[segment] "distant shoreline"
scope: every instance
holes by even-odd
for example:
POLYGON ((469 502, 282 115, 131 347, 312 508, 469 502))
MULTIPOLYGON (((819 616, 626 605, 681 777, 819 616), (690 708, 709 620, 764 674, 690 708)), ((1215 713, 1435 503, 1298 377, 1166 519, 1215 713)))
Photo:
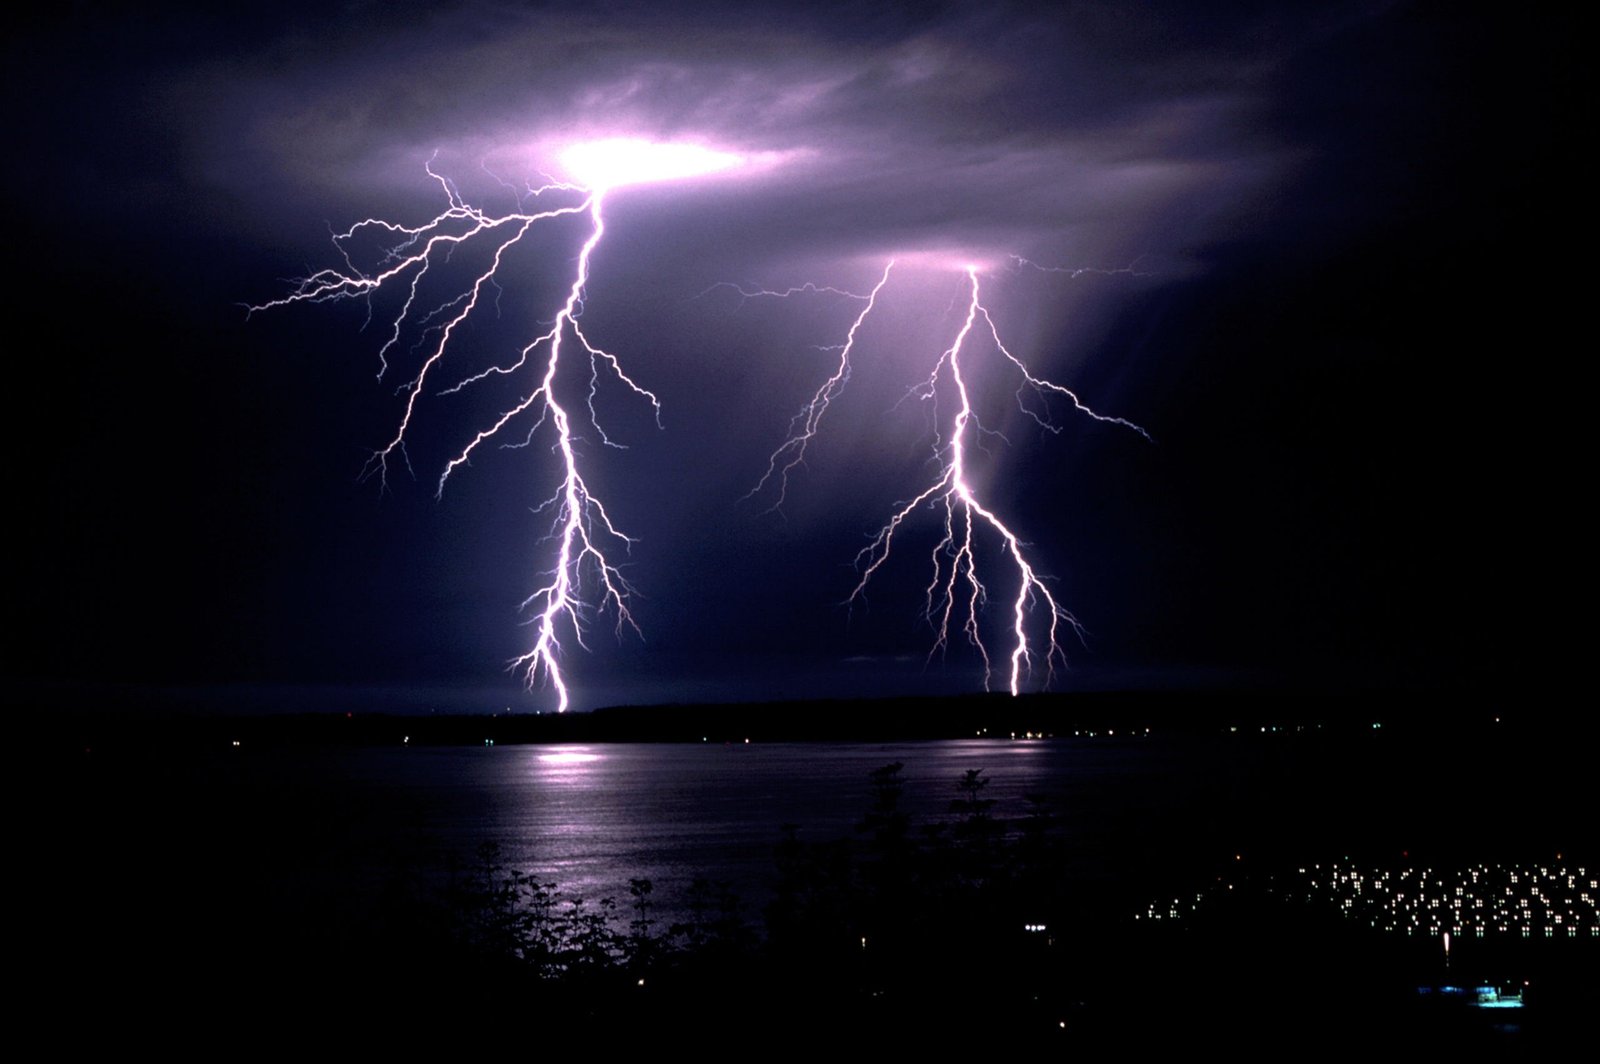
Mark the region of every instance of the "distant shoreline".
POLYGON ((270 713, 128 708, 107 710, 82 707, 30 712, 22 705, 11 715, 29 723, 49 745, 77 748, 221 747, 248 743, 254 747, 525 744, 587 742, 795 742, 1061 738, 1127 740, 1234 735, 1290 738, 1308 733, 1408 735, 1424 744, 1451 736, 1548 734, 1553 726, 1592 736, 1594 723, 1560 723, 1542 707, 1522 706, 1516 711, 1462 705, 1453 699, 1206 692, 1127 692, 943 697, 614 707, 574 713, 398 713, 349 711, 270 713))

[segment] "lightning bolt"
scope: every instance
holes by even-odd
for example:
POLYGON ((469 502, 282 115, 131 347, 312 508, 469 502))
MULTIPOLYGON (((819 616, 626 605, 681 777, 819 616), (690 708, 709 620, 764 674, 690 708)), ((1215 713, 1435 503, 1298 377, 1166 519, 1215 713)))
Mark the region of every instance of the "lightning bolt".
POLYGON ((541 585, 521 603, 535 634, 530 649, 509 663, 532 687, 542 676, 555 690, 560 712, 569 706, 569 691, 558 660, 564 633, 585 647, 584 632, 593 614, 614 610, 618 635, 628 628, 639 631, 627 605, 631 588, 607 551, 627 548, 634 541, 619 530, 582 475, 573 418, 557 394, 565 346, 574 345, 589 362, 588 419, 604 444, 616 446, 598 425, 594 402, 602 369, 650 404, 660 425, 660 400, 626 374, 614 355, 591 342, 579 325, 591 262, 606 230, 602 210, 605 189, 553 182, 518 195, 518 210, 494 216, 464 201, 452 182, 434 171, 430 162, 426 172, 444 189, 447 208, 420 226, 407 226, 369 217, 332 238, 345 267, 321 270, 295 283, 288 295, 246 308, 251 313, 303 303, 369 298, 382 289, 399 288, 405 295, 379 350, 379 379, 389 371, 388 355, 409 337, 425 352, 416 375, 400 387, 404 408, 392 438, 372 455, 362 473, 386 484, 391 461, 408 461, 405 448, 423 398, 463 325, 495 290, 506 256, 536 225, 565 217, 587 216, 589 224, 565 298, 547 328, 528 341, 513 360, 461 378, 437 394, 453 394, 493 376, 532 377, 530 388, 443 465, 434 493, 441 496, 448 480, 479 448, 515 422, 529 422, 525 438, 502 446, 525 447, 548 425, 558 457, 558 487, 537 510, 554 512, 548 540, 555 543, 555 558, 541 585), (424 285, 469 250, 487 250, 487 266, 466 272, 466 282, 448 299, 422 309, 424 285), (358 268, 356 246, 374 236, 383 247, 374 267, 358 268), (556 196, 568 202, 539 211, 523 208, 528 199, 537 204, 556 196))
POLYGON ((787 495, 790 473, 804 462, 807 447, 818 431, 823 415, 849 379, 851 355, 861 326, 876 305, 877 297, 887 283, 893 264, 891 259, 878 282, 867 295, 862 296, 829 286, 819 287, 811 283, 781 291, 768 290, 752 291, 737 289, 745 299, 761 296, 786 298, 802 292, 826 292, 840 294, 865 304, 848 329, 844 343, 838 346, 839 357, 835 370, 818 388, 791 421, 789 437, 770 456, 766 470, 757 483, 743 498, 747 500, 758 495, 773 481, 777 484, 775 500, 767 512, 781 509, 787 495))
MULTIPOLYGON (((947 428, 936 437, 934 451, 938 472, 931 484, 895 511, 856 558, 860 576, 846 603, 862 602, 873 576, 889 561, 898 533, 922 506, 930 506, 943 511, 943 534, 931 552, 933 575, 925 589, 924 614, 936 632, 929 658, 948 649, 952 628, 958 628, 975 648, 984 664, 985 689, 989 687, 995 666, 979 622, 990 592, 979 573, 978 540, 984 532, 996 538, 1014 574, 1016 590, 1010 599, 1009 691, 1015 696, 1041 658, 1050 681, 1056 662, 1066 663, 1060 637, 1065 627, 1082 636, 1082 626, 1059 602, 1029 558, 1020 537, 978 496, 968 471, 968 454, 979 431, 962 359, 971 336, 980 323, 1001 356, 1023 376, 1017 391, 1018 407, 1036 422, 1056 434, 1062 430, 1048 418, 1048 397, 1062 396, 1076 411, 1095 420, 1124 427, 1150 439, 1147 431, 1131 421, 1097 412, 1070 389, 1035 375, 1004 343, 989 310, 982 304, 978 268, 964 267, 969 286, 967 309, 959 331, 911 395, 936 402, 946 378, 956 397, 956 410, 947 428), (1040 609, 1046 616, 1041 637, 1030 636, 1030 616, 1040 609)), ((868 297, 845 337, 836 371, 821 384, 791 424, 790 435, 769 459, 768 468, 750 495, 777 481, 777 506, 782 504, 790 473, 803 461, 806 447, 816 436, 821 419, 848 379, 855 341, 890 277, 892 259, 868 297)), ((747 295, 787 295, 819 288, 808 285, 779 292, 743 292, 747 295)), ((1016 262, 1050 272, 1127 272, 1131 271, 1072 271, 1041 267, 1020 258, 1016 262)))
POLYGON ((1141 277, 1150 276, 1138 269, 1138 258, 1127 266, 1109 269, 1098 267, 1071 267, 1049 266, 1038 263, 1018 255, 1013 254, 1008 257, 1012 260, 1015 269, 1029 268, 1043 273, 1062 274, 1075 278, 1086 275, 1116 276, 1121 275, 1141 277))
POLYGON ((854 300, 866 300, 868 296, 831 286, 820 286, 811 281, 782 290, 748 289, 732 282, 723 281, 715 283, 703 291, 696 298, 702 298, 712 292, 725 288, 731 289, 740 296, 740 306, 750 299, 763 297, 778 298, 788 298, 806 294, 834 294, 854 300))

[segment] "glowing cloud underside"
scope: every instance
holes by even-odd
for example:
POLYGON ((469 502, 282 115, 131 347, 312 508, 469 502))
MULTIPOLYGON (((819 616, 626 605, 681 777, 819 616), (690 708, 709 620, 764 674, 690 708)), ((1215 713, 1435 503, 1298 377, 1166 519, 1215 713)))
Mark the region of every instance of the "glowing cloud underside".
POLYGON ((609 552, 626 549, 632 540, 618 529, 582 476, 572 410, 558 398, 558 386, 571 377, 562 353, 575 345, 580 374, 587 362, 587 420, 604 444, 611 443, 596 420, 595 399, 600 373, 608 373, 653 407, 659 425, 658 398, 628 376, 615 356, 591 342, 579 324, 592 260, 605 231, 601 205, 606 191, 626 185, 680 180, 733 169, 743 157, 698 146, 614 139, 572 145, 560 153, 561 163, 580 184, 555 183, 518 191, 518 210, 496 215, 465 202, 451 181, 428 169, 445 193, 447 209, 415 227, 368 217, 333 238, 345 266, 322 270, 297 282, 289 295, 248 308, 253 312, 295 304, 367 298, 380 290, 398 290, 404 297, 379 351, 380 379, 387 373, 390 353, 417 349, 423 354, 416 375, 400 387, 404 409, 392 438, 371 456, 366 472, 385 481, 393 461, 407 462, 405 445, 424 395, 454 393, 496 376, 525 379, 527 389, 443 465, 436 491, 486 443, 514 429, 523 437, 501 446, 526 447, 542 431, 558 459, 558 484, 539 509, 554 512, 549 540, 555 553, 541 585, 522 603, 534 633, 530 648, 511 662, 532 687, 542 676, 556 691, 559 711, 567 709, 570 695, 558 661, 563 637, 584 645, 584 631, 594 614, 614 611, 616 632, 637 627, 626 605, 631 590, 609 552), (508 253, 538 224, 586 216, 589 225, 564 299, 510 362, 461 377, 436 392, 433 386, 461 325, 498 292, 497 274, 508 253), (454 264, 470 260, 468 248, 482 252, 487 264, 474 270, 454 264), (450 294, 442 298, 428 293, 441 284, 450 294), (547 209, 528 210, 548 200, 557 201, 547 209))
POLYGON ((575 144, 561 151, 558 156, 564 168, 579 184, 592 189, 604 190, 630 185, 666 182, 704 176, 734 169, 743 164, 744 156, 693 144, 660 143, 630 138, 613 138, 575 144))
MULTIPOLYGON (((1049 677, 1057 661, 1066 661, 1059 637, 1064 626, 1082 634, 1077 620, 1061 605, 1030 561, 1019 537, 998 515, 981 502, 970 478, 966 461, 978 427, 961 358, 979 321, 998 352, 1024 379, 1017 389, 1018 406, 1044 428, 1057 432, 1041 401, 1055 394, 1092 419, 1125 427, 1149 439, 1144 429, 1125 419, 1103 415, 1086 406, 1072 390, 1036 376, 1006 347, 988 310, 981 304, 978 267, 964 265, 970 289, 966 315, 954 339, 912 394, 934 402, 942 392, 955 394, 955 414, 936 439, 934 450, 938 473, 932 483, 897 509, 856 560, 862 574, 848 601, 861 601, 873 576, 888 562, 898 534, 919 509, 927 505, 942 513, 943 534, 931 552, 933 575, 925 590, 925 614, 936 633, 930 657, 947 649, 952 625, 958 625, 983 661, 987 689, 994 667, 980 627, 980 614, 990 592, 978 573, 978 538, 984 533, 996 538, 1014 573, 1015 590, 1009 601, 1009 691, 1015 696, 1040 657, 1049 677), (1045 616, 1030 635, 1030 616, 1038 611, 1045 616), (1030 406, 1029 394, 1039 398, 1030 406)), ((839 365, 794 418, 788 439, 777 448, 749 498, 771 489, 776 509, 785 500, 791 474, 801 463, 826 411, 849 377, 851 354, 891 274, 892 260, 869 295, 860 295, 812 285, 780 291, 740 291, 744 297, 789 297, 805 292, 831 292, 864 303, 839 349, 839 365)))

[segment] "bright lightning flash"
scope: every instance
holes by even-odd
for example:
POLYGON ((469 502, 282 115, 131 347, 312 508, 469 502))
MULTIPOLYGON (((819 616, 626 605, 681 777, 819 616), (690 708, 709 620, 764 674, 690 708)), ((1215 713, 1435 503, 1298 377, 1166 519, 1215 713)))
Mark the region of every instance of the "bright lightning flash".
POLYGON ((589 614, 615 610, 617 631, 639 630, 626 604, 631 588, 606 551, 631 545, 584 481, 571 413, 557 396, 564 344, 570 341, 588 361, 588 419, 604 443, 610 444, 595 418, 595 398, 601 367, 653 407, 659 425, 660 405, 657 397, 627 375, 614 355, 590 342, 579 324, 592 259, 605 231, 602 203, 607 191, 626 185, 685 179, 736 168, 742 157, 696 145, 666 144, 634 139, 615 139, 577 144, 560 153, 561 162, 581 184, 555 182, 519 190, 517 210, 496 216, 466 202, 451 182, 428 167, 427 173, 444 189, 447 208, 420 226, 407 226, 369 217, 332 238, 346 266, 321 270, 297 282, 288 295, 248 308, 252 312, 296 304, 367 298, 385 288, 399 288, 405 296, 379 351, 380 380, 388 370, 387 355, 408 340, 426 352, 416 376, 399 388, 406 398, 395 434, 371 458, 366 472, 385 481, 392 459, 407 461, 405 446, 420 401, 461 326, 497 287, 504 258, 538 224, 569 216, 588 216, 589 224, 565 298, 546 328, 527 342, 515 359, 460 379, 435 394, 454 393, 495 375, 527 377, 530 388, 443 466, 435 492, 441 495, 449 477, 483 445, 516 421, 531 422, 523 440, 502 446, 525 447, 542 427, 549 426, 552 451, 559 456, 559 486, 539 509, 554 507, 555 558, 541 585, 521 603, 535 634, 530 649, 509 663, 532 686, 542 675, 556 690, 560 712, 569 706, 569 691, 558 662, 564 631, 582 646, 589 614), (469 248, 487 251, 487 262, 441 303, 422 306, 424 283, 448 271, 452 258, 465 258, 469 248), (376 235, 385 246, 370 269, 358 268, 354 249, 376 235), (562 205, 529 211, 524 203, 542 204, 549 197, 562 205))
POLYGON ((660 143, 633 138, 612 138, 574 144, 558 153, 560 160, 568 172, 581 184, 591 189, 606 190, 626 185, 664 182, 704 176, 740 167, 746 161, 744 156, 695 144, 660 143))
MULTIPOLYGON (((978 571, 977 537, 984 528, 997 537, 1015 573, 1016 591, 1010 602, 1009 689, 1014 696, 1040 657, 1049 675, 1065 655, 1059 639, 1063 625, 1081 634, 1079 622, 1059 603, 1029 559, 1017 534, 978 498, 966 464, 978 425, 961 359, 970 336, 980 322, 998 351, 1024 378, 1016 394, 1020 408, 1044 428, 1059 432, 1038 403, 1029 405, 1028 396, 1061 395, 1077 411, 1099 421, 1123 426, 1149 439, 1148 432, 1130 421, 1097 413, 1069 389, 1037 376, 1004 345, 990 313, 981 301, 978 267, 963 265, 970 287, 967 311, 957 335, 912 394, 924 400, 936 400, 946 378, 956 397, 955 416, 934 443, 938 475, 921 493, 899 507, 856 559, 862 575, 847 601, 863 600, 869 581, 889 559, 897 533, 919 508, 928 505, 943 510, 943 535, 932 550, 933 576, 925 590, 925 614, 937 633, 930 657, 947 648, 952 625, 958 625, 983 660, 987 689, 994 667, 978 621, 989 592, 978 571), (1029 614, 1041 607, 1048 617, 1042 641, 1029 638, 1029 614)), ((850 326, 836 370, 817 390, 795 418, 788 438, 773 454, 752 495, 777 482, 775 508, 783 503, 790 473, 800 464, 825 412, 849 376, 851 352, 895 265, 892 260, 868 296, 851 296, 866 304, 850 326)), ((740 292, 745 296, 789 296, 816 286, 779 292, 740 292)))

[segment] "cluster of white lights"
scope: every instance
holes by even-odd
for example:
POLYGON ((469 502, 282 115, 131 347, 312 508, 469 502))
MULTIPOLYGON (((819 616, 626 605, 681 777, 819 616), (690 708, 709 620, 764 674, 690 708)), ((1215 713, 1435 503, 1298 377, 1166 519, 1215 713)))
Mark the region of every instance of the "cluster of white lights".
POLYGON ((1349 864, 1334 864, 1325 869, 1317 866, 1300 874, 1305 889, 1332 896, 1342 912, 1381 929, 1409 933, 1465 935, 1514 934, 1524 937, 1600 936, 1600 920, 1595 899, 1600 893, 1600 882, 1584 868, 1570 870, 1560 865, 1518 866, 1480 864, 1465 869, 1440 872, 1433 869, 1365 870, 1349 864))
MULTIPOLYGON (((1600 878, 1583 867, 1569 869, 1561 865, 1520 866, 1480 864, 1444 872, 1430 868, 1364 869, 1349 863, 1303 866, 1287 877, 1271 877, 1268 890, 1287 901, 1332 903, 1340 915, 1363 921, 1375 929, 1409 934, 1469 936, 1512 935, 1523 937, 1600 937, 1600 878)), ((1210 891, 1150 904, 1136 919, 1176 920, 1194 913, 1215 893, 1232 890, 1234 884, 1220 878, 1210 891)))

